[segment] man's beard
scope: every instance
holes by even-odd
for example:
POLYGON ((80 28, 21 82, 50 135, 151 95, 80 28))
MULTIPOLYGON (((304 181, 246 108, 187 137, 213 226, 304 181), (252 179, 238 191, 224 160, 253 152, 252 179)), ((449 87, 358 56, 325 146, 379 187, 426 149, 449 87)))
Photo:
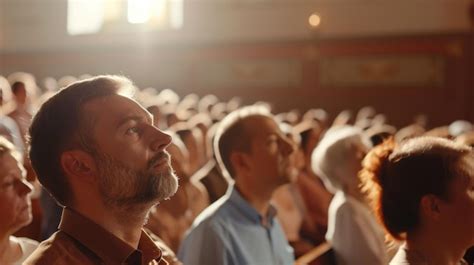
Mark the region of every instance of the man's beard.
POLYGON ((137 171, 130 168, 119 161, 103 153, 96 153, 95 156, 99 171, 99 189, 103 200, 106 205, 116 208, 127 208, 132 206, 165 200, 174 195, 178 187, 178 180, 170 165, 161 172, 156 172, 155 166, 156 162, 160 160, 165 156, 169 156, 168 152, 161 152, 151 159, 147 165, 146 169, 137 171))

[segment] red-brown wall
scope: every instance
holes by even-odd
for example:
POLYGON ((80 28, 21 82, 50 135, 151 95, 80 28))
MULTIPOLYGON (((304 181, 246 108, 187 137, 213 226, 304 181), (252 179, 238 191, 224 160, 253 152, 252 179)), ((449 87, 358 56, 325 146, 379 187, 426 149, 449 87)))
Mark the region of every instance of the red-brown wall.
POLYGON ((314 107, 321 107, 334 114, 344 109, 356 110, 365 105, 372 105, 380 112, 387 114, 390 122, 398 126, 409 123, 414 115, 421 113, 428 114, 431 126, 445 124, 457 119, 474 119, 473 91, 474 85, 474 37, 466 32, 462 34, 322 40, 316 38, 312 40, 232 44, 225 43, 213 44, 144 47, 139 46, 108 49, 104 48, 22 53, 0 53, 0 74, 6 75, 15 71, 31 72, 40 80, 47 76, 60 77, 64 75, 99 74, 105 73, 126 75, 133 79, 139 87, 172 88, 182 95, 192 92, 201 95, 213 93, 223 100, 240 95, 248 104, 261 99, 273 103, 277 111, 281 111, 298 108, 303 110, 314 107))

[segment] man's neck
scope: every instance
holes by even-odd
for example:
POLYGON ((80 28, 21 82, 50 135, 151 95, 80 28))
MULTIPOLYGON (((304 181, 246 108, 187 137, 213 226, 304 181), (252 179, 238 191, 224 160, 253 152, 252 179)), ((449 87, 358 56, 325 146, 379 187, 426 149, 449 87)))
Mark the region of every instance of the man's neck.
POLYGON ((146 222, 149 212, 152 206, 149 205, 145 206, 137 206, 120 209, 116 207, 105 206, 101 204, 102 207, 82 207, 78 206, 73 209, 93 221, 108 231, 112 234, 131 246, 136 249, 138 246, 143 226, 146 222))
POLYGON ((4 256, 9 252, 10 246, 10 242, 8 234, 2 234, 1 238, 0 239, 0 260, 3 260, 4 256))
POLYGON ((235 183, 235 188, 238 190, 241 195, 249 204, 255 208, 262 218, 266 218, 269 208, 270 204, 270 200, 272 196, 274 190, 269 190, 261 191, 253 190, 248 187, 241 187, 244 185, 242 185, 238 182, 235 183))
POLYGON ((2 235, 0 239, 0 264, 4 263, 8 264, 17 259, 21 253, 20 251, 15 251, 15 245, 10 239, 10 238, 9 234, 2 234, 2 235))
POLYGON ((362 193, 358 186, 354 186, 356 187, 346 188, 344 188, 344 193, 348 194, 349 195, 353 198, 365 204, 367 204, 367 201, 365 197, 362 193))

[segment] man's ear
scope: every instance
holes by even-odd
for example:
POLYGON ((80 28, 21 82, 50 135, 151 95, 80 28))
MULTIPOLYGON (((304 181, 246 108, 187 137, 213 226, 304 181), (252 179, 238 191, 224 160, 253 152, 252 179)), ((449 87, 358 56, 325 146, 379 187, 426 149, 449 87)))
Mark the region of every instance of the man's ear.
POLYGON ((72 177, 76 177, 83 180, 88 181, 94 181, 97 171, 96 165, 93 157, 89 154, 81 150, 71 150, 61 153, 61 165, 66 174, 72 177))
POLYGON ((249 162, 250 162, 248 156, 246 156, 246 154, 242 152, 232 152, 230 156, 230 161, 234 169, 235 173, 239 172, 246 173, 250 170, 251 166, 249 162))
POLYGON ((441 203, 440 199, 436 196, 431 194, 427 194, 422 197, 420 201, 420 206, 421 214, 431 219, 436 220, 438 219, 441 213, 441 207, 440 203, 441 203))

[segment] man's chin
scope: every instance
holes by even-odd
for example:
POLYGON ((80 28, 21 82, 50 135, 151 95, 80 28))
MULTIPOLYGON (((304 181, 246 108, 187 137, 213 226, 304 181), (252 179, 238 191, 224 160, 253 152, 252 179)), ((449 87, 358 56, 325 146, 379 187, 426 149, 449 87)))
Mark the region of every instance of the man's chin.
POLYGON ((160 181, 159 201, 165 200, 169 200, 177 191, 179 187, 179 184, 177 176, 173 173, 165 175, 162 175, 162 178, 167 178, 160 181))

